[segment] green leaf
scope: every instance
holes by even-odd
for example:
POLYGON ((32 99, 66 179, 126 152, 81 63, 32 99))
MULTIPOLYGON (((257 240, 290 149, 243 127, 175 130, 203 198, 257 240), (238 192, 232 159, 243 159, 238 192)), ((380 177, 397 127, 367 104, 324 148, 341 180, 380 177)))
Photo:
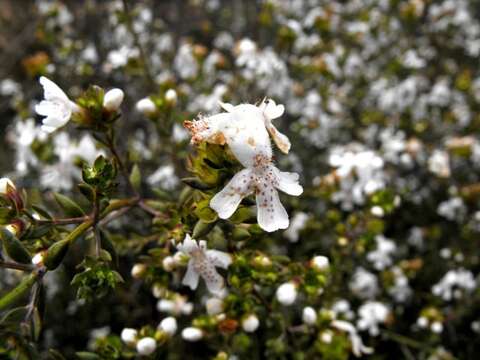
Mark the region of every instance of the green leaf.
POLYGON ((37 307, 35 307, 33 313, 32 324, 33 326, 32 331, 33 329, 33 336, 36 342, 39 339, 42 328, 42 321, 40 313, 37 307))
POLYGON ((78 187, 80 191, 85 197, 88 201, 92 202, 94 201, 95 193, 94 189, 89 185, 85 183, 82 183, 78 185, 78 187))
POLYGON ((9 256, 11 258, 16 261, 20 263, 29 264, 31 263, 31 255, 25 247, 9 230, 2 228, 1 231, 1 237, 5 251, 9 256))
POLYGON ((186 177, 188 178, 183 178, 181 179, 184 183, 193 188, 199 190, 208 190, 213 188, 214 187, 203 182, 199 179, 195 177, 186 177))
POLYGON ((108 235, 109 234, 102 230, 100 230, 100 234, 101 244, 102 248, 109 252, 114 263, 118 268, 118 255, 115 248, 108 235))
POLYGON ((66 358, 58 351, 54 349, 49 349, 48 352, 48 360, 66 360, 66 358))
POLYGON ((139 190, 141 186, 141 173, 139 168, 137 164, 134 164, 133 169, 132 167, 131 173, 129 179, 131 183, 135 190, 139 190))
POLYGON ((101 357, 98 355, 94 353, 90 352, 78 352, 75 354, 79 359, 84 360, 101 360, 101 357))
POLYGON ((194 227, 192 235, 192 237, 197 239, 202 237, 208 234, 214 227, 216 223, 215 221, 213 222, 208 222, 208 223, 201 220, 198 220, 194 227))
POLYGON ((57 268, 63 260, 68 250, 70 242, 68 239, 66 239, 57 242, 50 246, 44 259, 44 264, 48 270, 53 270, 57 268))
POLYGON ((85 214, 81 207, 75 202, 66 196, 63 195, 58 193, 53 193, 54 196, 56 201, 59 205, 65 212, 68 216, 75 217, 80 217, 85 215, 85 214))
POLYGON ((4 309, 25 295, 30 288, 34 284, 37 279, 37 274, 31 274, 28 276, 23 278, 19 285, 18 285, 13 289, 3 296, 0 300, 0 310, 4 309))
POLYGON ((0 328, 6 328, 8 325, 13 324, 18 324, 22 321, 23 321, 28 311, 27 307, 23 306, 21 307, 17 307, 6 312, 0 319, 0 328))

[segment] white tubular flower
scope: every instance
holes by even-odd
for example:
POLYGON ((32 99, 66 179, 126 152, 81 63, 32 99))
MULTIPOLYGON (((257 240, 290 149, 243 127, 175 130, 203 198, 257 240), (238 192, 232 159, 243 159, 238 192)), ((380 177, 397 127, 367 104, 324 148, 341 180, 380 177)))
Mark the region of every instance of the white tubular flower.
POLYGON ((128 345, 132 345, 136 343, 138 333, 137 330, 136 330, 132 328, 124 328, 121 333, 121 340, 128 345))
POLYGON ((291 148, 291 144, 287 136, 279 132, 276 128, 272 123, 272 120, 278 118, 283 115, 285 109, 283 105, 276 105, 275 101, 271 99, 266 99, 260 104, 259 108, 263 111, 264 117, 265 125, 269 133, 278 147, 283 153, 287 154, 291 148))
POLYGON ((65 125, 70 120, 72 113, 79 111, 80 108, 75 103, 71 101, 59 86, 47 78, 42 76, 39 81, 43 87, 45 100, 42 100, 35 108, 36 114, 47 117, 43 121, 42 130, 48 133, 50 133, 65 125))
POLYGON ((14 184, 9 178, 3 177, 4 178, 0 178, 0 194, 5 195, 8 193, 8 189, 10 188, 14 190, 16 189, 14 184))
POLYGON ((203 336, 203 334, 202 330, 194 327, 188 327, 182 330, 182 338, 187 341, 191 342, 195 342, 200 340, 203 336))
POLYGON ((137 111, 141 112, 145 115, 150 115, 156 112, 156 107, 155 103, 149 98, 147 97, 138 101, 135 106, 137 111))
POLYGON ((279 195, 277 189, 291 195, 298 196, 303 192, 303 188, 298 182, 299 174, 287 172, 282 172, 271 163, 267 163, 255 167, 242 170, 236 174, 224 188, 211 199, 210 203, 210 207, 216 211, 221 219, 228 219, 235 211, 243 198, 253 193, 256 195, 257 211, 257 219, 259 226, 267 232, 271 232, 281 229, 286 229, 289 225, 289 219, 288 214, 280 201, 279 195))
POLYGON ((187 271, 183 279, 182 284, 189 286, 193 291, 197 288, 200 276, 203 278, 209 291, 213 294, 220 294, 222 289, 224 288, 224 278, 217 272, 216 267, 220 267, 226 269, 231 264, 232 260, 229 254, 215 250, 207 250, 206 241, 199 241, 198 243, 187 234, 182 244, 177 245, 178 250, 190 256, 190 257, 187 267, 187 271))
POLYGON ((175 318, 173 317, 167 317, 161 321, 158 327, 161 331, 162 330, 170 336, 172 336, 176 333, 177 329, 177 322, 175 318))
POLYGON ((280 285, 276 292, 276 297, 279 302, 283 305, 291 305, 295 302, 297 295, 297 290, 295 284, 291 282, 290 282, 280 285))
POLYGON ((339 320, 334 320, 331 324, 334 328, 348 333, 352 347, 352 352, 356 357, 360 357, 364 354, 373 354, 373 348, 367 347, 363 344, 362 340, 358 333, 356 328, 350 322, 339 320))
POLYGON ((121 89, 115 88, 114 88, 105 93, 103 101, 103 107, 107 110, 111 112, 117 111, 120 107, 120 106, 123 101, 124 97, 124 93, 121 89))
POLYGON ((147 356, 152 354, 156 350, 157 346, 156 341, 154 338, 150 337, 145 337, 138 341, 136 347, 137 351, 140 355, 147 356))
POLYGON ((165 93, 165 97, 166 101, 173 105, 175 105, 177 101, 178 95, 177 97, 177 92, 173 89, 168 89, 165 93))
POLYGON ((242 320, 242 327, 245 332, 251 333, 256 331, 260 323, 258 317, 254 314, 250 314, 242 320))

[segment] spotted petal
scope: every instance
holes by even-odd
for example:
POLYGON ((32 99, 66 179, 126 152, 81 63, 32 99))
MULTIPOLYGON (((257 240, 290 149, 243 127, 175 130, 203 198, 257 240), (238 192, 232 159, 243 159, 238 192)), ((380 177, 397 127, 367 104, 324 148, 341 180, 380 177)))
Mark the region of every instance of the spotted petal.
POLYGON ((210 207, 215 210, 220 218, 225 219, 229 218, 235 211, 243 198, 247 196, 252 192, 251 185, 251 181, 252 171, 249 169, 243 169, 235 175, 225 187, 210 200, 210 207))

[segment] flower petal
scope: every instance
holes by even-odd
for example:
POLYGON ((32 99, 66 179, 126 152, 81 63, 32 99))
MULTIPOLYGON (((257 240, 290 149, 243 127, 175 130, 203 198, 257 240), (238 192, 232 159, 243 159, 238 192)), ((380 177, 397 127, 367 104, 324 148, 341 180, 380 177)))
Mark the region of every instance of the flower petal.
POLYGON ((233 105, 229 103, 225 103, 220 101, 218 101, 219 104, 222 108, 223 109, 228 112, 232 112, 234 110, 234 106, 233 105))
POLYGON ((196 120, 184 122, 184 127, 188 129, 191 134, 192 138, 192 143, 196 144, 197 143, 204 141, 215 144, 219 144, 221 145, 225 144, 225 138, 223 132, 226 123, 230 122, 231 116, 229 113, 223 113, 215 115, 208 117, 204 117, 196 120))
POLYGON ((280 190, 290 195, 297 196, 303 193, 303 187, 299 183, 299 176, 297 173, 287 172, 283 172, 278 169, 275 166, 273 171, 276 177, 277 182, 276 187, 280 190))
POLYGON ((283 115, 283 114, 285 110, 284 105, 278 104, 280 105, 276 105, 275 101, 271 99, 266 99, 261 105, 261 107, 265 115, 271 120, 275 119, 283 115))
POLYGON ((257 209, 257 220, 260 227, 267 232, 272 232, 281 229, 286 229, 289 225, 289 219, 288 214, 280 201, 277 190, 270 184, 259 189, 258 189, 256 197, 257 209))
POLYGON ((182 284, 188 286, 193 290, 197 288, 199 280, 199 275, 195 269, 194 266, 194 261, 190 260, 187 267, 187 271, 182 281, 182 284))
POLYGON ((278 148, 284 153, 286 154, 290 151, 291 145, 290 141, 287 136, 279 132, 269 119, 266 119, 266 125, 268 132, 269 132, 278 148))
POLYGON ((43 86, 44 92, 44 98, 47 100, 60 100, 65 102, 69 102, 69 100, 67 96, 64 92, 59 86, 49 79, 43 76, 39 79, 40 84, 43 86))
POLYGON ((221 251, 215 250, 207 250, 206 254, 207 254, 208 259, 215 265, 213 266, 220 267, 226 269, 227 269, 230 264, 232 263, 232 259, 231 256, 227 253, 221 251))
POLYGON ((223 219, 229 218, 235 211, 243 198, 252 192, 251 185, 251 177, 252 171, 249 169, 244 169, 236 174, 224 188, 211 199, 210 203, 210 207, 217 212, 219 217, 223 219))

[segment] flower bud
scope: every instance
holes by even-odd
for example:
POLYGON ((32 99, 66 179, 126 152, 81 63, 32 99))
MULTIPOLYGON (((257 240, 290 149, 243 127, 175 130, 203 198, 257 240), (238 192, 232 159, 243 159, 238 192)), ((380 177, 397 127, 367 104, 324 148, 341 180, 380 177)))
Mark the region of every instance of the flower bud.
POLYGON ((177 329, 177 322, 175 318, 173 317, 167 317, 161 321, 159 325, 159 329, 163 330, 166 333, 171 336, 172 336, 176 333, 177 329))
POLYGON ((242 320, 242 327, 244 331, 249 333, 254 332, 256 331, 259 325, 259 321, 258 317, 254 314, 250 314, 242 320))
POLYGON ((16 190, 14 183, 8 178, 4 177, 5 178, 0 178, 0 194, 4 195, 8 194, 11 190, 16 190))
POLYGON ((117 111, 119 108, 124 98, 124 93, 121 89, 115 88, 110 90, 104 95, 103 103, 103 107, 107 110, 111 112, 117 111))
POLYGON ((146 271, 147 268, 145 264, 134 264, 134 265, 131 270, 131 276, 134 278, 141 278, 146 271))
POLYGON ((327 257, 319 255, 314 257, 311 262, 312 267, 319 271, 323 271, 328 269, 329 265, 329 260, 327 257))
POLYGON ((162 262, 162 265, 165 271, 170 272, 174 270, 175 266, 175 261, 173 257, 172 256, 168 256, 164 258, 162 262))
POLYGON ((145 115, 150 115, 156 112, 156 106, 154 102, 149 98, 148 97, 140 100, 136 103, 136 110, 144 114, 145 115))
POLYGON ((302 318, 303 322, 308 325, 313 325, 316 323, 317 319, 317 314, 315 310, 311 307, 306 307, 303 309, 302 318))
POLYGON ((194 327, 188 327, 182 330, 182 338, 187 341, 191 342, 195 342, 200 340, 203 336, 203 333, 201 329, 194 327))
POLYGON ((417 320, 417 325, 421 328, 425 328, 427 327, 429 322, 427 318, 423 316, 420 316, 417 320))
POLYGON ((276 293, 276 297, 279 302, 283 305, 291 305, 295 302, 297 295, 297 290, 295 284, 291 282, 288 282, 283 284, 277 289, 276 293))
POLYGON ((383 208, 379 206, 373 206, 370 211, 372 215, 376 216, 377 217, 383 217, 385 214, 383 208))
POLYGON ((121 333, 121 340, 128 345, 132 345, 136 342, 137 334, 137 330, 136 330, 132 328, 124 328, 121 333))
POLYGON ((216 315, 224 311, 224 304, 222 300, 218 298, 214 297, 211 297, 213 298, 209 298, 206 302, 206 306, 207 312, 210 315, 216 315))
POLYGON ((137 352, 141 355, 147 356, 153 354, 151 353, 155 352, 157 346, 156 341, 154 338, 150 337, 145 337, 138 341, 136 346, 137 352))
POLYGON ((40 252, 36 254, 35 254, 32 259, 31 261, 33 265, 38 266, 43 266, 44 258, 44 252, 40 252))
POLYGON ((168 89, 165 94, 165 99, 169 104, 174 105, 176 104, 177 100, 177 92, 173 89, 168 89))
POLYGON ((437 334, 440 334, 443 330, 443 324, 440 322, 436 321, 432 323, 430 327, 431 331, 437 334))

